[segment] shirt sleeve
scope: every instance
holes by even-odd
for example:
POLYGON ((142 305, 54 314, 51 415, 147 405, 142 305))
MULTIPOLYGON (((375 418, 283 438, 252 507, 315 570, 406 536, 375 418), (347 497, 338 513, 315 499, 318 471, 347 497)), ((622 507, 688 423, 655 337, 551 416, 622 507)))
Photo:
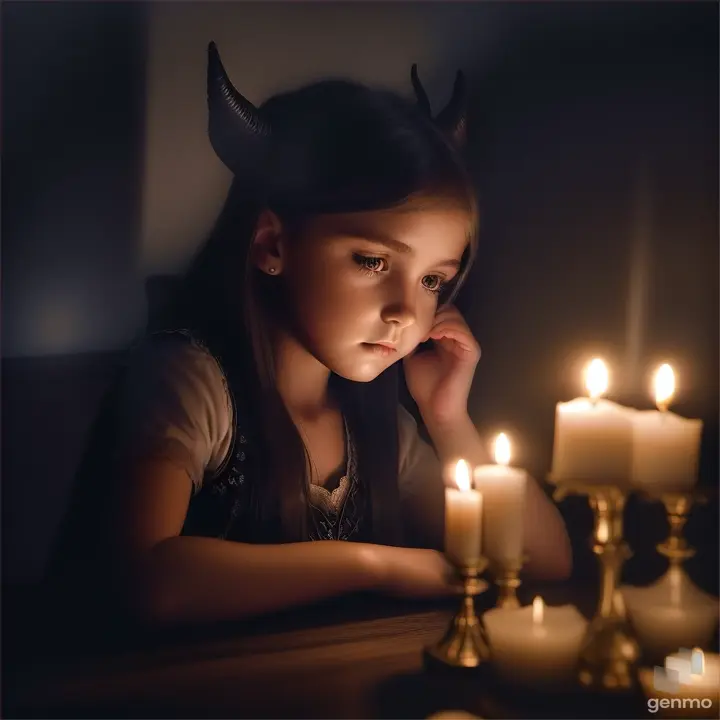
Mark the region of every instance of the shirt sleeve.
POLYGON ((398 406, 398 415, 400 461, 399 474, 399 486, 404 522, 411 544, 441 550, 444 543, 444 531, 445 495, 441 464, 434 449, 420 437, 415 419, 404 407, 398 406))
POLYGON ((134 351, 128 368, 118 409, 118 450, 122 459, 126 461, 161 457, 170 460, 187 472, 196 491, 201 487, 205 474, 217 471, 230 450, 232 435, 232 405, 221 369, 212 355, 202 348, 184 339, 155 337, 134 351))

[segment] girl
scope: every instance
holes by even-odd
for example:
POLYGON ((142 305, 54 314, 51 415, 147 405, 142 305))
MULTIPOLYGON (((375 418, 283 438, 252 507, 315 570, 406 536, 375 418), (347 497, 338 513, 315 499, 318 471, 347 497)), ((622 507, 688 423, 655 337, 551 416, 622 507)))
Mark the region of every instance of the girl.
MULTIPOLYGON (((101 586, 152 622, 203 621, 235 618, 271 611, 353 591, 370 590, 422 598, 452 592, 443 555, 443 468, 460 456, 477 465, 486 457, 466 407, 480 348, 452 302, 474 257, 477 219, 473 189, 456 150, 465 133, 463 78, 459 73, 450 105, 434 119, 414 68, 412 76, 419 104, 351 82, 327 81, 274 97, 257 110, 230 84, 214 44, 210 44, 208 68, 209 136, 217 155, 234 172, 234 181, 215 231, 191 267, 161 330, 138 347, 113 391, 82 474, 84 524, 72 515, 57 558, 66 558, 64 581, 101 586), (419 438, 414 418, 397 403, 399 362, 435 449, 419 438)), ((569 545, 560 515, 536 484, 528 487, 526 529, 529 574, 547 578, 566 577, 570 567, 569 545)))

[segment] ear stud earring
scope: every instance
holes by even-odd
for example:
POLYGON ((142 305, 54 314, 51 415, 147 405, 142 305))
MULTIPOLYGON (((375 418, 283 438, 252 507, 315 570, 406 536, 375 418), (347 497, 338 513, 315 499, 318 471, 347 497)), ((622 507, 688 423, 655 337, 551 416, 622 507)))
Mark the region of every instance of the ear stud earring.
POLYGON ((271 267, 267 269, 270 274, 275 274, 276 270, 276 268, 274 267, 271 267))

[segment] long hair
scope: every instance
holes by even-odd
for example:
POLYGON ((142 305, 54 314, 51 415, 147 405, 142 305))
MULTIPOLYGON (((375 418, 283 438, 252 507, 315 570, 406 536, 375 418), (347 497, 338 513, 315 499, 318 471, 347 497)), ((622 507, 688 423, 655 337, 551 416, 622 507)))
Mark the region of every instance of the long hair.
MULTIPOLYGON (((307 449, 277 389, 270 330, 282 312, 277 281, 255 267, 249 256, 258 215, 266 207, 278 215, 291 240, 313 216, 394 208, 413 198, 438 199, 467 210, 470 220, 469 243, 459 275, 442 301, 449 301, 463 282, 475 253, 477 212, 473 187, 456 147, 421 107, 393 93, 345 81, 324 81, 271 98, 259 110, 265 123, 272 127, 272 140, 264 139, 262 152, 247 152, 244 167, 234 166, 235 178, 216 226, 184 276, 176 301, 162 323, 193 329, 241 382, 240 408, 259 430, 255 504, 260 518, 278 521, 277 541, 304 540, 308 490, 307 449)), ((370 383, 356 383, 332 374, 329 388, 339 402, 355 441, 359 473, 368 487, 373 541, 388 544, 401 543, 397 478, 399 461, 397 416, 399 367, 395 364, 370 383)))

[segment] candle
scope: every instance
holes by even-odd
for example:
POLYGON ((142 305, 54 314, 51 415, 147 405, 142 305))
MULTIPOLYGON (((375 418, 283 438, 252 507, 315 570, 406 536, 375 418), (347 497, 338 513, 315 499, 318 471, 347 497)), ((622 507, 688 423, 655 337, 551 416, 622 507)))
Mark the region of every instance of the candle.
POLYGON ((530 686, 547 688, 571 684, 575 679, 579 655, 588 624, 586 620, 574 606, 545 607, 541 597, 536 597, 531 606, 515 609, 496 608, 485 612, 483 619, 489 640, 492 661, 500 677, 510 683, 520 683, 530 686))
POLYGON ((697 481, 698 464, 703 421, 684 418, 667 410, 675 390, 675 377, 671 366, 664 364, 658 370, 654 379, 655 399, 658 410, 637 412, 634 419, 634 448, 631 478, 633 486, 654 494, 690 491, 697 481))
POLYGON ((524 509, 527 474, 524 470, 509 467, 510 453, 510 443, 506 434, 502 433, 496 439, 494 452, 496 464, 477 467, 474 472, 475 488, 481 491, 483 499, 483 535, 482 544, 484 556, 492 563, 504 564, 521 559, 523 554, 523 531, 524 509))
POLYGON ((629 484, 632 462, 633 423, 634 410, 599 398, 608 388, 608 372, 604 363, 597 359, 591 362, 586 371, 586 385, 590 398, 577 398, 569 402, 557 403, 551 477, 553 482, 568 481, 590 484, 610 484, 623 486, 629 484))
POLYGON ((469 467, 464 460, 458 460, 455 470, 455 480, 457 488, 445 487, 445 552, 449 560, 458 567, 468 567, 477 564, 481 551, 482 499, 481 493, 471 488, 469 467))
POLYGON ((717 598, 710 596, 695 586, 681 567, 672 566, 660 580, 646 587, 624 586, 621 591, 638 642, 647 660, 657 662, 681 647, 707 646, 718 624, 720 607, 717 598))

